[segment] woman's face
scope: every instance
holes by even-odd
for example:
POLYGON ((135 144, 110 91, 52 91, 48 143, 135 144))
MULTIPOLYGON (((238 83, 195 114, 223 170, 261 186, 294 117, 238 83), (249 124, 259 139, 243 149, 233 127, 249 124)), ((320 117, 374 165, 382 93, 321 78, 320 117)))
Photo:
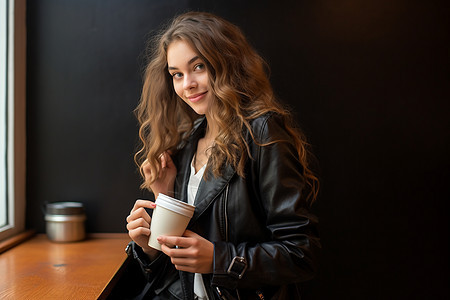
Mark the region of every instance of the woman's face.
POLYGON ((168 72, 172 75, 174 89, 177 95, 184 101, 199 115, 205 115, 213 99, 213 93, 209 89, 209 78, 205 63, 188 43, 182 40, 178 40, 171 43, 167 50, 168 72))

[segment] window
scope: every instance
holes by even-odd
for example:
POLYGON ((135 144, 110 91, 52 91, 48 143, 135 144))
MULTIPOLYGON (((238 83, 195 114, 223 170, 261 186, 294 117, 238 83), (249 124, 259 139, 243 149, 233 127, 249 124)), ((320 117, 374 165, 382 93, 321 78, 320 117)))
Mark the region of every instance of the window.
POLYGON ((6 114, 7 110, 7 44, 8 40, 7 29, 8 28, 7 24, 8 20, 7 15, 8 8, 7 5, 7 1, 1 0, 0 5, 0 59, 0 125, 0 189, 1 193, 0 198, 0 229, 6 226, 8 222, 8 201, 7 182, 8 184, 7 175, 7 127, 8 129, 7 123, 8 119, 6 114))
POLYGON ((25 0, 0 0, 0 129, 0 240, 7 238, 24 230, 25 226, 25 57, 25 42, 26 38, 25 15, 25 0))

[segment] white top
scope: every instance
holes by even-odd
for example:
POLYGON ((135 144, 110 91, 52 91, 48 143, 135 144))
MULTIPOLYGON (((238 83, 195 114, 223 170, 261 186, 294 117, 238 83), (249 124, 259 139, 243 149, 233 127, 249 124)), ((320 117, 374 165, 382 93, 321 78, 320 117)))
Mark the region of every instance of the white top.
POLYGON ((194 163, 195 155, 191 163, 191 171, 189 180, 188 185, 188 203, 192 205, 194 205, 195 198, 202 178, 205 170, 206 168, 206 164, 196 173, 195 174, 195 169, 193 165, 194 163))
MULTIPOLYGON (((196 174, 195 171, 194 164, 195 154, 191 163, 191 171, 189 180, 188 185, 188 203, 193 205, 198 189, 206 167, 206 163, 196 174)), ((198 273, 195 273, 194 278, 194 293, 196 297, 200 300, 209 300, 206 291, 203 280, 202 275, 198 273)))

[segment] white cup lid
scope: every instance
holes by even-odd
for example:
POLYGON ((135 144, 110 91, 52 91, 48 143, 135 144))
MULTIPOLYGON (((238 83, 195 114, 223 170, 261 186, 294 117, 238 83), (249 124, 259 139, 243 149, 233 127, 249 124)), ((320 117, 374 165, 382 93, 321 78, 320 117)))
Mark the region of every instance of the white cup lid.
POLYGON ((160 193, 157 198, 155 202, 156 205, 158 205, 175 212, 186 216, 190 218, 194 215, 195 206, 189 204, 171 197, 164 194, 160 193))

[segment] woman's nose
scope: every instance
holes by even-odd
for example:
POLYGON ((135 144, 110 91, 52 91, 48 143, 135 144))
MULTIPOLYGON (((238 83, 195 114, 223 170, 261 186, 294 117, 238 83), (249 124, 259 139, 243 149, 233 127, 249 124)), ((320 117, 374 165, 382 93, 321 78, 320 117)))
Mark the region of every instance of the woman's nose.
POLYGON ((183 84, 183 88, 186 90, 188 90, 197 87, 197 81, 195 80, 195 76, 185 75, 183 84))

